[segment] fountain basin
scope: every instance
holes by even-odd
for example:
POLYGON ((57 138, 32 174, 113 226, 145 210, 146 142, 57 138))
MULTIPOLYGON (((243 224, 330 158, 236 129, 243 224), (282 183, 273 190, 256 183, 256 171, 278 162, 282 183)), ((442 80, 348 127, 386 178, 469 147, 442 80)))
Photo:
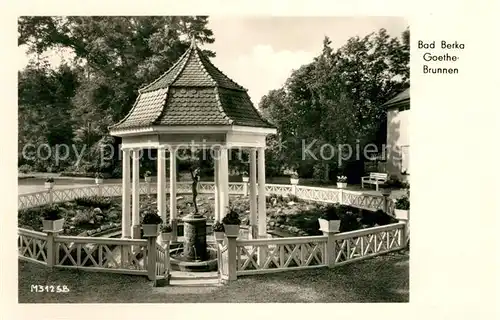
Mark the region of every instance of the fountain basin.
POLYGON ((183 249, 184 248, 181 247, 170 250, 170 261, 171 269, 176 271, 195 272, 206 272, 215 271, 218 269, 217 252, 214 248, 207 248, 207 255, 208 259, 204 261, 192 261, 183 256, 183 249))

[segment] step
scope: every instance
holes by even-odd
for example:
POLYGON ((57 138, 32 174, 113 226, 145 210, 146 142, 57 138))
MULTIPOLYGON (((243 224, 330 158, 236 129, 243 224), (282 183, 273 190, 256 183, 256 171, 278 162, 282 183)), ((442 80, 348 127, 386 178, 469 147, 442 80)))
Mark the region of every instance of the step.
POLYGON ((221 286, 218 279, 171 279, 170 282, 170 286, 174 286, 193 287, 210 287, 221 286))
POLYGON ((218 279, 218 273, 216 272, 192 272, 176 271, 172 271, 170 272, 171 276, 171 280, 205 280, 218 279))

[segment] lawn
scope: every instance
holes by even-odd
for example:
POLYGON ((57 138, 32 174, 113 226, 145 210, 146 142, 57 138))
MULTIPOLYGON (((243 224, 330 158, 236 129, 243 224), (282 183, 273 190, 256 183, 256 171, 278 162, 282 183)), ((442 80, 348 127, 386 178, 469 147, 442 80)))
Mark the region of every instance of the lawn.
POLYGON ((55 269, 51 271, 44 266, 23 261, 19 261, 19 303, 170 303, 217 302, 258 303, 327 302, 409 302, 409 255, 405 253, 392 253, 387 255, 330 269, 326 268, 241 277, 227 286, 209 287, 161 287, 153 288, 151 283, 145 277, 55 269), (70 293, 31 293, 29 287, 34 284, 45 285, 65 285, 70 289, 70 293))

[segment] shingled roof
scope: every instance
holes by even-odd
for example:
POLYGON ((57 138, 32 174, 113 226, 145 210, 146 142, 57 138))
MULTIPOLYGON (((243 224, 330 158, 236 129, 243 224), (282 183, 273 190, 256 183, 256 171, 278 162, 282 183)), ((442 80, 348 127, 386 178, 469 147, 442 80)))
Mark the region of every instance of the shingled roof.
POLYGON ((382 106, 389 108, 395 107, 410 102, 410 88, 407 88, 407 89, 403 91, 394 97, 383 104, 382 106))
POLYGON ((194 40, 190 47, 170 69, 150 84, 140 89, 138 98, 127 116, 109 129, 116 130, 142 128, 152 126, 219 126, 235 125, 268 128, 275 128, 272 124, 262 117, 252 103, 246 89, 239 85, 217 69, 196 45, 194 40))

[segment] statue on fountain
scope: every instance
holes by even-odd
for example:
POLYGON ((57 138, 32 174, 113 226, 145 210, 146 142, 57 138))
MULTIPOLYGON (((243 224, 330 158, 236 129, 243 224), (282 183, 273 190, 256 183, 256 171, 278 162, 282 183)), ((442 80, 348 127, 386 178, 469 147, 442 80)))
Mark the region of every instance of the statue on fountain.
POLYGON ((199 168, 194 169, 190 168, 190 173, 193 181, 192 184, 192 195, 193 203, 195 210, 194 215, 198 215, 198 208, 196 200, 198 195, 197 187, 200 179, 200 174, 199 176, 200 170, 199 168))

